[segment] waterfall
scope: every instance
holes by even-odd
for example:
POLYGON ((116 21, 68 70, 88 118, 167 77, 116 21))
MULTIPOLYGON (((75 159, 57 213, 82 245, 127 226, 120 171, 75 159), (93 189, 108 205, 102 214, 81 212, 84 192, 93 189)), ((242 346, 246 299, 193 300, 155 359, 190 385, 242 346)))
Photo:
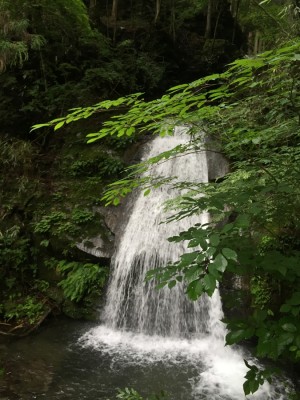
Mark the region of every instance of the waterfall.
MULTIPOLYGON (((177 337, 190 337, 194 335, 211 333, 211 317, 214 312, 211 299, 205 295, 198 301, 190 301, 185 294, 183 285, 179 283, 171 290, 167 287, 156 291, 154 281, 144 282, 147 271, 157 268, 166 266, 168 262, 173 262, 178 260, 181 254, 188 251, 184 243, 169 243, 166 238, 173 236, 197 223, 205 223, 208 219, 207 215, 200 215, 169 223, 162 223, 167 217, 164 207, 164 202, 176 194, 173 190, 169 190, 165 187, 160 187, 153 190, 149 196, 144 196, 142 191, 136 198, 113 261, 113 268, 107 296, 107 301, 104 313, 105 324, 111 327, 149 334, 177 337)), ((179 181, 207 182, 208 173, 205 152, 170 159, 154 166, 150 172, 151 176, 158 176, 175 177, 179 181)), ((154 139, 148 146, 146 158, 154 157, 179 145, 185 144, 188 139, 184 128, 176 128, 174 135, 154 139)))
MULTIPOLYGON (((195 375, 186 379, 189 384, 188 394, 173 394, 172 400, 186 399, 221 400, 240 400, 245 398, 242 387, 247 369, 243 361, 243 352, 224 346, 225 327, 221 320, 223 316, 221 300, 217 289, 211 298, 204 294, 198 301, 191 301, 187 298, 183 284, 179 283, 171 289, 167 287, 157 290, 153 281, 145 282, 145 273, 152 269, 165 266, 169 262, 177 261, 182 254, 188 251, 184 243, 168 242, 167 238, 176 235, 197 223, 204 223, 208 221, 208 215, 202 214, 169 223, 164 223, 169 214, 163 210, 165 201, 177 195, 165 185, 155 189, 147 196, 142 192, 133 196, 131 209, 113 259, 111 275, 101 325, 91 329, 81 337, 80 344, 84 347, 92 348, 111 358, 112 368, 122 371, 125 366, 165 365, 166 370, 170 367, 189 371, 195 375)), ((167 160, 154 166, 150 172, 154 176, 173 176, 179 181, 208 182, 208 159, 205 152, 199 152, 167 160)), ((180 127, 175 129, 174 135, 154 139, 147 147, 144 158, 149 158, 187 142, 186 128, 180 127)), ((272 400, 287 399, 265 384, 257 393, 247 399, 272 400)), ((150 391, 154 381, 150 379, 150 391)), ((139 382, 133 380, 133 387, 139 382)))

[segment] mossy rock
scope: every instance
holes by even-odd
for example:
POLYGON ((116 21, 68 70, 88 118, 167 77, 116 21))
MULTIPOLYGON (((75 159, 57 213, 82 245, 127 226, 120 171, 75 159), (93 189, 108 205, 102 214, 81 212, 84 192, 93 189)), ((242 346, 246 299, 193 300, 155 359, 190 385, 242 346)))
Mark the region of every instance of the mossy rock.
POLYGON ((69 300, 65 300, 62 306, 62 312, 67 316, 70 318, 75 319, 82 319, 87 320, 94 321, 98 319, 98 313, 95 309, 82 304, 80 305, 76 303, 69 300))
POLYGON ((52 286, 48 288, 46 292, 46 296, 51 300, 55 302, 58 305, 62 305, 65 300, 65 298, 62 289, 56 286, 52 286))

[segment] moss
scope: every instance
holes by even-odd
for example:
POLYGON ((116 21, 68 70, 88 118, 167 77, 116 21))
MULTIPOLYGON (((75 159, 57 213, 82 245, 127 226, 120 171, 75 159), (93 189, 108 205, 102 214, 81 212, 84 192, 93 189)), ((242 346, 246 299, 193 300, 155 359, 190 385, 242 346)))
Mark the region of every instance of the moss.
POLYGON ((99 317, 99 313, 97 308, 96 305, 98 303, 99 299, 94 299, 94 303, 91 300, 83 302, 82 304, 78 304, 73 302, 69 300, 65 300, 62 306, 62 312, 67 316, 70 318, 75 319, 82 319, 92 321, 96 321, 99 317))
POLYGON ((62 289, 57 287, 58 286, 51 286, 47 289, 46 294, 46 296, 52 301, 57 304, 59 310, 65 299, 62 289))

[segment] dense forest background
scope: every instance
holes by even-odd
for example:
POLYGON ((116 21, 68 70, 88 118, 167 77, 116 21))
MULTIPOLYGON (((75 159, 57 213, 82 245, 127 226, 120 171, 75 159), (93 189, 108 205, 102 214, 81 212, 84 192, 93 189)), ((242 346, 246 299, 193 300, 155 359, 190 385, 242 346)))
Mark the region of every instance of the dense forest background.
MULTIPOLYGON (((103 143, 86 146, 85 134, 93 130, 96 125, 108 116, 100 112, 92 119, 55 136, 51 131, 29 132, 33 124, 63 116, 69 108, 91 105, 107 98, 114 99, 140 90, 150 99, 161 94, 171 85, 181 83, 206 74, 215 69, 222 70, 225 64, 245 51, 247 32, 243 33, 230 12, 228 3, 214 4, 211 15, 207 15, 207 4, 185 1, 156 3, 130 2, 110 2, 54 1, 50 3, 43 1, 0 1, 1 29, 0 54, 1 172, 1 279, 3 302, 1 308, 4 320, 22 320, 32 313, 32 321, 59 300, 49 298, 49 270, 56 270, 59 261, 66 260, 80 263, 74 269, 92 261, 77 253, 75 243, 105 229, 100 216, 95 217, 94 207, 98 206, 102 191, 106 183, 115 179, 125 166, 124 151, 135 139, 118 140, 110 139, 103 143)), ((81 300, 87 285, 79 294, 70 293, 71 300, 81 300)), ((84 279, 96 281, 103 271, 99 270, 94 276, 84 279)), ((63 275, 66 267, 58 267, 63 275)))
MULTIPOLYGON (((84 241, 86 247, 93 247, 92 239, 97 233, 108 247, 112 245, 113 234, 104 221, 102 195, 108 184, 124 176, 124 170, 132 160, 140 142, 153 130, 161 131, 162 118, 170 117, 197 126, 196 121, 203 121, 230 162, 232 173, 221 183, 206 187, 207 200, 202 202, 195 196, 182 205, 178 199, 174 206, 181 217, 207 208, 215 217, 214 223, 228 218, 229 223, 217 230, 190 232, 173 240, 188 240, 205 248, 204 240, 210 240, 204 258, 196 262, 196 251, 166 271, 153 273, 163 283, 172 286, 179 275, 191 279, 189 268, 198 268, 198 278, 189 283, 188 295, 194 300, 204 292, 211 293, 227 268, 228 281, 234 272, 244 276, 247 283, 246 297, 253 314, 228 321, 231 332, 227 338, 229 344, 251 339, 258 342, 258 356, 287 361, 297 369, 300 352, 299 313, 300 309, 299 262, 299 133, 299 5, 294 1, 218 0, 130 0, 100 0, 0 1, 0 180, 1 188, 0 211, 0 330, 3 335, 26 335, 36 328, 52 313, 63 313, 76 318, 92 318, 95 305, 107 280, 109 255, 98 259, 76 245, 84 241), (159 97, 172 86, 176 86, 163 101, 159 97), (44 123, 45 128, 31 131, 32 125, 44 123), (214 261, 208 274, 206 261, 212 257, 214 261), (141 100, 129 95, 136 92, 144 93, 141 100), (86 135, 96 131, 91 141, 87 146, 86 135), (223 204, 231 205, 230 214, 225 212, 223 204), (115 125, 104 125, 114 116, 115 125), (239 235, 239 248, 235 247, 239 235)), ((255 391, 261 380, 268 377, 268 372, 251 369, 245 392, 255 391)), ((118 204, 122 195, 132 190, 126 185, 107 193, 106 200, 118 204)), ((188 188, 195 194, 199 188, 188 188)), ((134 177, 132 188, 138 184, 134 177)))

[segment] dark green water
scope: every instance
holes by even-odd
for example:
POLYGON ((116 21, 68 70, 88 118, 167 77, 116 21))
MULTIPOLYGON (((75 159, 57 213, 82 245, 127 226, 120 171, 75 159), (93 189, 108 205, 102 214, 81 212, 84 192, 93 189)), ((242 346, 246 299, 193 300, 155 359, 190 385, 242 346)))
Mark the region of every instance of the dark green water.
POLYGON ((174 362, 167 365, 161 362, 151 364, 137 365, 116 360, 107 353, 102 354, 92 349, 86 349, 76 345, 77 339, 93 325, 85 322, 78 322, 66 319, 60 319, 50 323, 31 336, 17 340, 1 340, 0 346, 2 363, 5 369, 4 378, 0 380, 0 400, 19 400, 40 399, 55 400, 62 399, 83 400, 114 399, 118 388, 133 387, 145 393, 157 392, 164 388, 175 399, 188 399, 191 387, 190 380, 196 373, 191 365, 183 368, 180 362, 174 362))
MULTIPOLYGON (((5 369, 4 375, 0 382, 0 400, 7 400, 109 400, 114 400, 118 388, 133 387, 145 396, 163 390, 167 392, 170 400, 245 400, 241 387, 244 373, 241 369, 242 359, 239 353, 223 346, 212 347, 214 342, 207 338, 190 341, 159 339, 136 335, 126 339, 126 334, 100 328, 95 324, 60 318, 48 323, 33 335, 19 340, 0 339, 1 363, 5 369), (83 347, 78 344, 78 339, 88 331, 91 332, 88 341, 96 339, 94 344, 83 347)), ((264 400, 288 400, 288 392, 285 383, 281 381, 274 390, 269 388, 251 399, 264 400)))

